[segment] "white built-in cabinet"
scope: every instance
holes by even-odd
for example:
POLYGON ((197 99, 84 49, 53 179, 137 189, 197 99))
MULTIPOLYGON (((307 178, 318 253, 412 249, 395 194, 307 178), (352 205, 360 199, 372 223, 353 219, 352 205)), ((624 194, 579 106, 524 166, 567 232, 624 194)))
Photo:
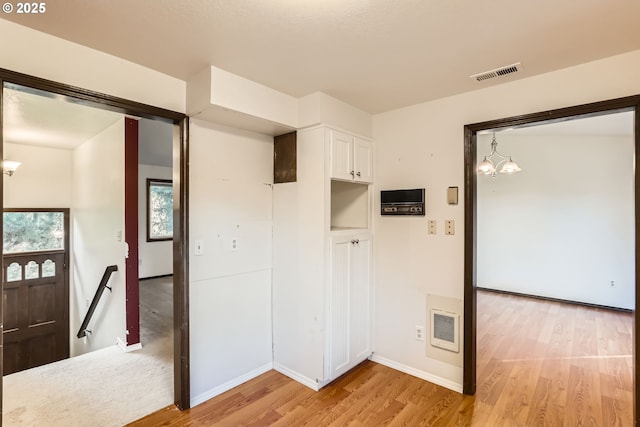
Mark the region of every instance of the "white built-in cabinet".
POLYGON ((332 179, 368 183, 373 182, 373 146, 371 142, 358 137, 334 130, 330 130, 330 166, 330 175, 332 179))
POLYGON ((297 131, 297 181, 273 185, 273 345, 275 369, 316 390, 344 373, 369 357, 372 352, 372 312, 373 294, 372 271, 372 185, 373 144, 365 139, 324 125, 297 131), (362 161, 367 166, 358 166, 362 161))
POLYGON ((369 356, 372 350, 371 341, 371 304, 372 298, 371 291, 371 233, 341 233, 331 237, 331 273, 328 298, 329 306, 329 373, 330 379, 334 379, 341 375, 369 356))

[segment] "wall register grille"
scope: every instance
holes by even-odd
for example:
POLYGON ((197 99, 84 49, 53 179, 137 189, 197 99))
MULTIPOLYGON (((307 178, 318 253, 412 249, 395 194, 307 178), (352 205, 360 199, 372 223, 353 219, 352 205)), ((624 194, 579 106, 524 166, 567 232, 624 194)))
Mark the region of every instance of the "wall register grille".
POLYGON ((484 72, 471 75, 470 78, 474 79, 477 81, 482 81, 503 76, 521 71, 522 68, 521 63, 517 63, 510 65, 484 72))
POLYGON ((458 314, 436 309, 431 309, 431 327, 430 342, 432 346, 455 352, 460 352, 459 339, 459 316, 458 314))

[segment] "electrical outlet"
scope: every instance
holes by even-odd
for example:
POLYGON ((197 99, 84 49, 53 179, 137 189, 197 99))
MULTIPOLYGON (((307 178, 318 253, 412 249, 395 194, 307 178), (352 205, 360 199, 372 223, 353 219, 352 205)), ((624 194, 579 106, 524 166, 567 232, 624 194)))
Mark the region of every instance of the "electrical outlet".
POLYGON ((415 325, 415 337, 416 341, 420 341, 423 342, 424 340, 424 326, 415 325))
POLYGON ((453 220, 446 220, 445 223, 445 234, 448 235, 454 235, 455 233, 455 221, 453 220))
POLYGON ((437 221, 435 220, 429 220, 428 223, 428 234, 437 234, 437 221))
POLYGON ((615 281, 611 280, 610 282, 610 286, 613 287, 615 287, 615 281))
POLYGON ((231 241, 231 251, 238 251, 240 248, 240 243, 238 238, 232 238, 231 241))

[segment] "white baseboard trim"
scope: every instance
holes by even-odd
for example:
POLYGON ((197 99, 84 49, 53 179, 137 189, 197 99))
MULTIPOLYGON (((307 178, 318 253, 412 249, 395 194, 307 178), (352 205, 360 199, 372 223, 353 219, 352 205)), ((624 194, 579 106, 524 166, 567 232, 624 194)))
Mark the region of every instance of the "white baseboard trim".
POLYGON ((122 351, 125 352, 130 352, 142 349, 142 344, 138 343, 130 345, 126 345, 124 341, 122 341, 118 336, 117 339, 117 344, 122 351))
POLYGON ((246 382, 273 369, 273 363, 268 363, 222 384, 212 389, 198 395, 199 396, 192 397, 190 401, 191 407, 193 407, 246 382))
POLYGON ((375 362, 405 373, 441 386, 459 393, 462 393, 462 385, 458 384, 454 382, 420 370, 414 368, 374 354, 369 359, 375 362))
POLYGON ((306 386, 315 391, 318 391, 320 387, 317 381, 312 380, 302 375, 295 371, 291 370, 280 364, 274 363, 273 369, 300 383, 306 386))

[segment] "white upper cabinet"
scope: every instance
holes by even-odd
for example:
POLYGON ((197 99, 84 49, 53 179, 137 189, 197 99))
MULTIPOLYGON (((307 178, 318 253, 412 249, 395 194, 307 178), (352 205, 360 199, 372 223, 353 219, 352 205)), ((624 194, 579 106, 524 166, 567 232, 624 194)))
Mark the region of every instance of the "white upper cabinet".
POLYGON ((355 181, 369 183, 373 182, 373 150, 372 143, 368 141, 355 137, 353 145, 353 157, 355 176, 355 181))
POLYGON ((369 183, 373 182, 373 147, 371 142, 334 130, 330 130, 330 175, 332 179, 369 183))

